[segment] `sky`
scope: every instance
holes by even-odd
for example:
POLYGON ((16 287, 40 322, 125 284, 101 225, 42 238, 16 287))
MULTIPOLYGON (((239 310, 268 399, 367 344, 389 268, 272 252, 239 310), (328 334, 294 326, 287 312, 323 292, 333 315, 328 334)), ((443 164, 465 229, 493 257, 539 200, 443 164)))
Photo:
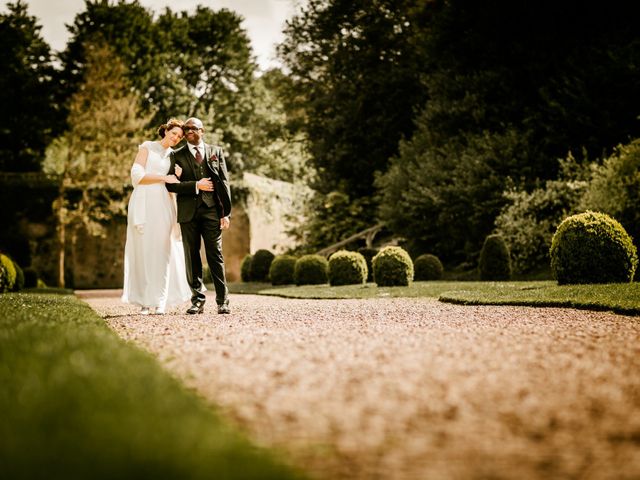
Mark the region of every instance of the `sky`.
MULTIPOLYGON (((247 30, 258 64, 262 70, 279 65, 275 58, 275 50, 274 45, 283 39, 282 31, 285 21, 293 15, 300 0, 139 0, 139 3, 156 13, 162 12, 165 7, 170 7, 173 12, 186 11, 193 12, 198 4, 217 10, 224 8, 235 11, 244 17, 243 27, 247 30)), ((42 28, 41 32, 43 37, 55 51, 63 50, 68 39, 68 32, 65 25, 72 23, 75 15, 84 9, 85 0, 26 0, 30 15, 37 17, 42 28)), ((13 3, 6 0, 0 0, 0 12, 7 12, 6 3, 13 3)))

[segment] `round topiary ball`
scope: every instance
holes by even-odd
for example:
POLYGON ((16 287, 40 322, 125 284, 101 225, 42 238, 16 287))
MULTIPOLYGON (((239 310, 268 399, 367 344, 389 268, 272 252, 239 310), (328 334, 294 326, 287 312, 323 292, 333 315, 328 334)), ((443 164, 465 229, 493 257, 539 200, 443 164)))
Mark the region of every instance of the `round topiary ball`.
POLYGON ((251 282, 251 271, 252 255, 248 254, 243 258, 240 267, 241 279, 243 282, 251 282))
POLYGON ((550 252, 552 272, 559 284, 624 283, 632 281, 638 264, 637 250, 631 238, 619 222, 604 213, 588 211, 587 212, 567 217, 558 227, 553 237, 550 252))
POLYGON ((486 237, 480 255, 478 266, 481 280, 488 281, 502 281, 511 279, 512 269, 510 252, 503 236, 499 234, 493 234, 486 237))
POLYGON ((255 282, 264 282, 268 280, 268 276, 271 263, 274 258, 274 254, 268 250, 264 249, 260 249, 255 252, 251 261, 250 276, 251 280, 255 282))
POLYGON ((294 283, 294 275, 295 265, 297 260, 296 257, 289 255, 279 255, 274 258, 271 264, 269 272, 269 277, 273 285, 288 285, 294 283))
POLYGON ((6 274, 6 278, 4 282, 6 286, 4 291, 12 291, 14 287, 16 280, 17 276, 17 272, 14 264, 12 260, 6 255, 0 253, 0 263, 4 269, 6 274))
POLYGON ((301 256, 296 262, 294 272, 294 281, 296 285, 321 284, 327 283, 328 279, 328 262, 323 256, 315 254, 301 256))
POLYGON ((414 280, 419 281, 438 280, 442 278, 444 269, 442 264, 438 257, 432 254, 423 254, 416 258, 414 262, 414 280))
POLYGON ((345 250, 340 250, 331 255, 328 262, 328 276, 330 285, 335 286, 357 284, 362 284, 366 282, 368 272, 365 257, 359 253, 345 250))
POLYGON ((14 261, 14 264, 16 272, 16 279, 12 291, 17 292, 17 291, 21 291, 24 287, 25 282, 24 273, 23 269, 14 261))
POLYGON ((373 281, 373 269, 372 260, 374 256, 378 253, 378 249, 366 247, 362 247, 356 251, 361 254, 365 258, 367 266, 368 272, 367 278, 367 282, 373 281))
POLYGON ((403 248, 395 246, 389 246, 381 249, 379 253, 372 259, 373 269, 373 276, 375 283, 379 286, 408 286, 412 280, 414 275, 413 263, 409 255, 403 248))

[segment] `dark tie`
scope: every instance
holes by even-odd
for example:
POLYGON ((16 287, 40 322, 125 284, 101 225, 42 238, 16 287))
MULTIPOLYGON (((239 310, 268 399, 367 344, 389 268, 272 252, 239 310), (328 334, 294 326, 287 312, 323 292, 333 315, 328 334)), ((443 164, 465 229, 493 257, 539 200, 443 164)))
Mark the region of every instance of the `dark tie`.
POLYGON ((199 147, 194 147, 195 149, 195 159, 197 164, 200 165, 202 164, 203 160, 203 158, 199 150, 199 147))

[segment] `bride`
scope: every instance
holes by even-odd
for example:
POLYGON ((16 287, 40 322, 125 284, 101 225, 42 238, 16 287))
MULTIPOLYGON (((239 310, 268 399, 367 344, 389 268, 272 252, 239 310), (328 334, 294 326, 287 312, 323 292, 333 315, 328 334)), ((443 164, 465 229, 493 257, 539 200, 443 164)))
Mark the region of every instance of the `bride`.
MULTIPOLYGON (((146 141, 139 146, 139 150, 131 170, 131 178, 134 188, 128 204, 128 219, 124 266, 124 282, 122 302, 140 305, 142 314, 164 314, 167 309, 191 298, 191 291, 187 282, 184 253, 177 226, 175 201, 165 187, 165 183, 180 183, 175 175, 167 175, 170 165, 170 155, 172 148, 183 138, 182 121, 172 119, 158 128, 159 141, 146 141)), ((180 170, 175 173, 180 177, 180 170)))

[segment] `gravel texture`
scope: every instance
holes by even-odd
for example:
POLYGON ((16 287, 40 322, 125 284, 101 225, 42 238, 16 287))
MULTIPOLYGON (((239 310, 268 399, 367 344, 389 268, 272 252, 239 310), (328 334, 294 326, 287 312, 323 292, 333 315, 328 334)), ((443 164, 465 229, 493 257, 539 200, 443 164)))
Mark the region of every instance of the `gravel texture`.
POLYGON ((281 450, 296 464, 304 467, 313 477, 331 479, 640 479, 640 319, 608 313, 551 308, 456 306, 429 299, 299 300, 249 295, 231 296, 232 315, 216 315, 211 297, 204 315, 190 316, 177 309, 164 316, 139 316, 133 307, 119 303, 117 291, 107 292, 78 292, 120 336, 153 353, 167 369, 214 404, 259 443, 281 450))

